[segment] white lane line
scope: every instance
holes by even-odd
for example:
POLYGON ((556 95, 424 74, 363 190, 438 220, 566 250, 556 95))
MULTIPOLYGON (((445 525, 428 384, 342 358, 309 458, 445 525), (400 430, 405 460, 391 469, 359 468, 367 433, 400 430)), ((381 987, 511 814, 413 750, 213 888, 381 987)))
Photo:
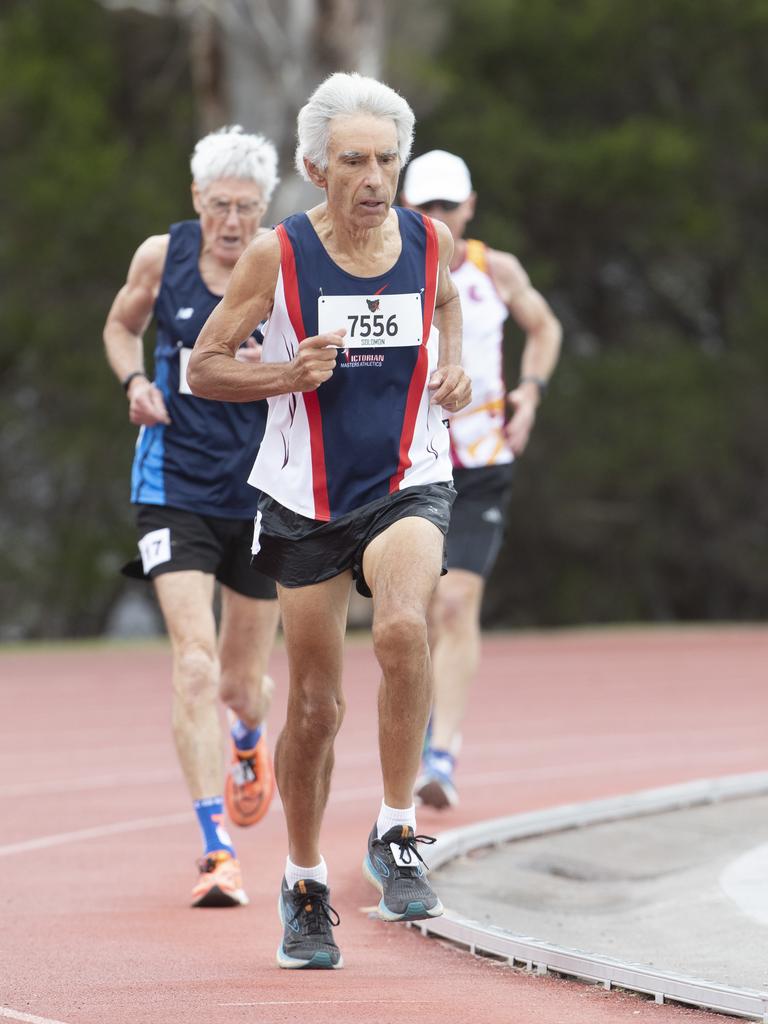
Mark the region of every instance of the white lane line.
POLYGON ((115 786, 139 786, 161 782, 181 780, 180 771, 176 770, 165 770, 141 774, 120 774, 92 776, 59 780, 10 784, 0 786, 0 797, 11 797, 51 793, 76 792, 81 790, 107 788, 115 786))
POLYGON ((719 882, 722 890, 737 906, 745 914, 763 925, 768 925, 768 887, 765 882, 768 877, 768 843, 764 843, 742 854, 730 862, 720 874, 719 882))
MULTIPOLYGON (((8 844, 0 845, 0 858, 108 836, 112 835, 165 827, 186 823, 194 819, 193 813, 188 811, 167 815, 136 819, 40 837, 8 844)), ((378 799, 381 795, 381 785, 371 787, 342 790, 332 795, 330 803, 346 803, 361 800, 378 799)), ((269 809, 269 813, 282 812, 282 804, 276 794, 269 809)))
MULTIPOLYGON (((186 811, 168 815, 136 819, 67 832, 43 836, 0 846, 0 858, 108 836, 112 835, 165 827, 186 823, 194 819, 193 812, 186 811)), ((332 796, 330 803, 344 803, 381 797, 381 785, 371 787, 342 790, 332 796)), ((269 813, 282 812, 282 804, 276 794, 269 809, 269 813)))
MULTIPOLYGON (((545 765, 515 770, 507 770, 467 773, 458 777, 461 788, 497 783, 529 781, 539 779, 567 779, 577 776, 602 775, 608 773, 615 775, 634 771, 637 767, 646 768, 649 762, 647 754, 618 758, 607 758, 595 761, 555 765, 545 765)), ((706 750, 708 764, 713 754, 722 762, 726 764, 748 760, 756 756, 765 756, 765 745, 748 748, 723 748, 717 751, 706 750)), ((653 755, 653 765, 665 765, 690 764, 692 760, 691 752, 686 750, 653 755)), ((507 755, 515 757, 513 751, 507 755)))
MULTIPOLYGON (((542 766, 526 769, 469 773, 461 778, 462 787, 466 789, 498 785, 511 785, 526 781, 600 775, 610 772, 613 777, 647 765, 647 757, 631 757, 618 762, 610 759, 564 766, 542 766)), ((46 836, 0 846, 0 858, 7 856, 118 834, 186 823, 194 818, 192 812, 182 812, 172 815, 139 819, 46 836)), ((381 784, 365 787, 352 787, 330 792, 329 805, 342 804, 381 798, 381 784)), ((738 761, 764 751, 759 748, 733 751, 720 751, 720 758, 723 762, 738 761)), ((674 752, 665 756, 655 755, 654 764, 672 764, 691 761, 688 752, 674 752)), ((269 809, 270 813, 282 812, 282 804, 276 795, 269 809)))
MULTIPOLYGON (((539 780, 568 779, 578 776, 602 776, 608 774, 612 776, 635 772, 638 767, 647 768, 649 756, 643 755, 618 759, 612 758, 569 764, 536 766, 528 768, 464 773, 459 776, 461 790, 490 786, 513 784, 539 780)), ((381 797, 381 784, 366 787, 344 788, 331 792, 328 804, 349 803, 359 800, 381 797)), ((752 748, 724 749, 716 752, 720 761, 725 764, 764 755, 764 746, 756 746, 752 748)), ((689 765, 691 756, 689 751, 673 751, 667 754, 654 754, 654 764, 676 765, 681 764, 689 765)), ((709 749, 707 757, 713 753, 709 749)))
POLYGON ((325 999, 314 999, 310 1000, 293 1000, 246 1002, 230 1002, 217 1004, 221 1007, 240 1007, 273 1006, 311 1005, 324 1004, 331 1005, 348 1004, 362 1004, 366 1005, 375 1004, 405 1003, 430 1004, 434 1000, 402 999, 339 999, 335 1000, 325 999))
MULTIPOLYGON (((498 754, 504 758, 535 750, 547 751, 551 748, 561 757, 563 751, 574 745, 581 747, 588 743, 618 745, 622 747, 642 739, 643 743, 673 738, 679 741, 692 740, 702 741, 720 739, 722 734, 715 729, 685 730, 687 731, 654 732, 641 735, 634 733, 592 734, 583 733, 572 736, 558 736, 554 742, 552 738, 517 739, 512 743, 483 744, 467 742, 462 751, 462 760, 466 762, 467 755, 481 754, 485 757, 491 757, 498 754)), ((107 788, 115 786, 140 786, 160 782, 178 782, 181 778, 178 768, 167 768, 143 773, 138 772, 0 784, 0 798, 107 788)), ((340 753, 336 765, 341 768, 366 765, 378 771, 379 761, 377 751, 372 751, 349 754, 340 753)), ((722 756, 733 756, 734 748, 740 757, 754 753, 758 747, 744 747, 744 737, 737 734, 755 731, 753 726, 744 726, 729 730, 729 735, 734 742, 738 740, 738 747, 724 746, 714 750, 722 756)), ((556 767, 535 768, 515 772, 515 778, 548 777, 561 773, 570 775, 579 770, 578 764, 564 770, 556 767)), ((499 775, 479 775, 467 774, 462 776, 462 782, 466 786, 476 782, 480 784, 492 781, 499 775)), ((622 760, 622 764, 647 763, 647 757, 644 753, 640 758, 622 760)), ((681 753, 674 752, 660 760, 681 760, 681 753)), ((136 747, 126 748, 132 758, 136 755, 136 747)), ((591 772, 593 765, 582 763, 587 772, 591 772)), ((707 746, 711 754, 714 744, 708 741, 707 746)), ((512 781, 505 771, 502 779, 512 781)))
POLYGON ((170 815, 147 818, 136 819, 75 831, 56 834, 0 846, 0 857, 42 849, 111 835, 164 827, 185 823, 193 819, 192 812, 187 811, 170 815))
MULTIPOLYGON (((612 750, 617 747, 621 750, 642 743, 644 747, 651 743, 673 740, 677 745, 689 743, 706 744, 708 749, 717 748, 724 737, 723 730, 713 727, 709 729, 683 729, 666 731, 613 733, 575 733, 571 735, 552 734, 551 730, 544 736, 531 738, 521 737, 494 743, 465 740, 461 748, 460 759, 464 761, 468 755, 489 757, 499 755, 506 759, 524 752, 540 751, 560 754, 563 750, 576 747, 578 751, 587 746, 598 747, 612 750)), ((737 745, 742 746, 752 733, 756 744, 763 738, 758 725, 738 725, 728 728, 727 736, 730 746, 720 746, 721 750, 731 749, 737 745)), ((375 748, 367 752, 348 753, 339 752, 336 759, 337 768, 368 764, 378 767, 379 763, 378 753, 375 748)), ((541 726, 543 733, 547 726, 541 726)))
POLYGON ((52 1019, 29 1014, 6 1007, 0 1005, 0 1018, 3 1018, 15 1021, 22 1022, 22 1024, 64 1024, 64 1022, 52 1019))
MULTIPOLYGON (((83 790, 109 788, 115 786, 139 786, 162 782, 179 782, 181 777, 177 768, 142 774, 130 774, 81 777, 67 780, 58 780, 0 785, 0 798, 51 793, 77 792, 83 790)), ((461 781, 464 788, 495 782, 526 781, 535 778, 552 778, 597 772, 648 765, 647 754, 623 758, 620 762, 610 759, 563 766, 551 765, 521 769, 462 774, 461 781)), ((764 752, 763 747, 746 747, 742 745, 736 748, 722 748, 714 753, 729 760, 747 757, 764 752)), ((380 789, 366 788, 340 792, 337 798, 344 802, 361 796, 376 795, 380 789)), ((675 763, 691 759, 688 752, 673 751, 668 754, 655 756, 655 762, 675 763)), ((496 752, 510 758, 510 744, 503 746, 467 747, 467 751, 475 749, 487 756, 496 752)), ((378 770, 378 755, 365 755, 365 763, 378 770)), ((358 759, 339 758, 339 765, 349 766, 358 759)), ((520 749, 529 749, 534 745, 526 742, 520 749)), ((558 747, 558 756, 563 752, 558 747)), ((713 752, 709 746, 708 755, 713 752)), ((512 749, 518 750, 516 743, 512 749)))
MULTIPOLYGON (((619 760, 611 758, 588 762, 558 765, 545 765, 528 768, 464 773, 458 777, 462 790, 489 786, 514 784, 538 780, 569 779, 578 776, 591 776, 618 775, 635 772, 638 767, 645 768, 648 764, 648 756, 627 757, 619 760)), ((331 791, 328 804, 349 803, 359 800, 381 797, 381 784, 371 786, 343 788, 331 791)), ((764 746, 751 748, 741 748, 734 750, 721 750, 717 752, 720 761, 726 764, 764 755, 764 746)), ((654 755, 654 764, 676 765, 681 763, 687 766, 691 760, 690 752, 676 751, 665 755, 654 755)))

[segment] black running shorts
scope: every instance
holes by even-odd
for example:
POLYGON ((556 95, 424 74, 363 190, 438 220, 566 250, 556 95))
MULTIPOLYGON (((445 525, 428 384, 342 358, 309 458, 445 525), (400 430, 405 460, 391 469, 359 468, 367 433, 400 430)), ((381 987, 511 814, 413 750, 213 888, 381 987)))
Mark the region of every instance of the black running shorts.
POLYGON ((446 543, 448 568, 466 570, 487 578, 497 558, 504 534, 504 526, 511 488, 513 463, 503 465, 472 468, 454 468, 454 485, 457 493, 446 543))
MULTIPOLYGON (((372 597, 363 575, 362 562, 365 549, 376 536, 400 519, 414 516, 427 519, 438 527, 445 536, 447 531, 455 492, 449 482, 419 486, 412 486, 381 498, 330 522, 320 522, 290 511, 263 492, 259 501, 252 567, 289 588, 318 584, 351 569, 358 590, 363 596, 372 597)), ((444 548, 442 572, 446 572, 444 548)))
POLYGON ((275 581, 250 569, 250 551, 254 520, 204 516, 189 511, 158 505, 136 505, 136 516, 141 557, 123 567, 123 574, 137 578, 153 579, 162 574, 190 570, 196 570, 214 575, 219 582, 243 596, 264 599, 276 599, 275 581))

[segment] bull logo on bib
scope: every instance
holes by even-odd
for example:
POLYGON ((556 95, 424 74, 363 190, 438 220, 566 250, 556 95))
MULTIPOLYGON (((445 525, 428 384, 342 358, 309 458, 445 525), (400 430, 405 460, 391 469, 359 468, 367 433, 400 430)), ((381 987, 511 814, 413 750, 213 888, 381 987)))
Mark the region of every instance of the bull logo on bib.
POLYGON ((373 300, 367 299, 366 300, 367 305, 370 311, 375 312, 379 310, 380 301, 378 298, 373 300))

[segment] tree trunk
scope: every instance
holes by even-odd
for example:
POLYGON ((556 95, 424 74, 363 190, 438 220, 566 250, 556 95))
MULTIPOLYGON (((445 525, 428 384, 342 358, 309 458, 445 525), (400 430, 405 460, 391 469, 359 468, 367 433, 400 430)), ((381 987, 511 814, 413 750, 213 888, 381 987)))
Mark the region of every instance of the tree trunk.
POLYGON ((321 194, 297 175, 293 168, 296 114, 313 90, 329 73, 342 69, 379 77, 387 33, 381 0, 102 0, 103 5, 112 9, 132 7, 161 16, 172 14, 185 22, 190 42, 190 56, 198 131, 201 135, 225 124, 238 123, 250 131, 262 133, 275 144, 279 152, 282 183, 273 200, 268 217, 275 222, 291 212, 313 205, 321 199, 321 194))

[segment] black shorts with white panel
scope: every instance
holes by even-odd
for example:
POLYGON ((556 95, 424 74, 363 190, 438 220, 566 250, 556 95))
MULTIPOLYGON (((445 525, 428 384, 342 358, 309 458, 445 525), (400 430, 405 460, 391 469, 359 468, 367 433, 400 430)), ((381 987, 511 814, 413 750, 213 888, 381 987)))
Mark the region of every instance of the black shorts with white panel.
POLYGON ((454 469, 454 485, 457 495, 453 508, 446 543, 448 569, 462 569, 487 578, 493 568, 503 540, 513 472, 513 462, 500 465, 454 469))
POLYGON ((136 578, 153 579, 163 574, 195 569, 212 575, 221 583, 242 596, 264 599, 276 599, 275 581, 250 568, 253 519, 236 519, 199 515, 190 511, 159 505, 140 504, 136 506, 136 520, 138 529, 140 558, 128 563, 122 570, 124 574, 136 578))
MULTIPOLYGON (((363 555, 369 543, 378 535, 398 520, 409 517, 424 518, 433 523, 445 535, 448 529, 455 492, 449 482, 411 486, 379 499, 329 522, 313 520, 288 509, 262 492, 254 530, 252 566, 289 589, 321 583, 351 569, 358 592, 367 597, 373 596, 363 574, 363 555)), ((446 572, 444 544, 442 573, 446 572)))

